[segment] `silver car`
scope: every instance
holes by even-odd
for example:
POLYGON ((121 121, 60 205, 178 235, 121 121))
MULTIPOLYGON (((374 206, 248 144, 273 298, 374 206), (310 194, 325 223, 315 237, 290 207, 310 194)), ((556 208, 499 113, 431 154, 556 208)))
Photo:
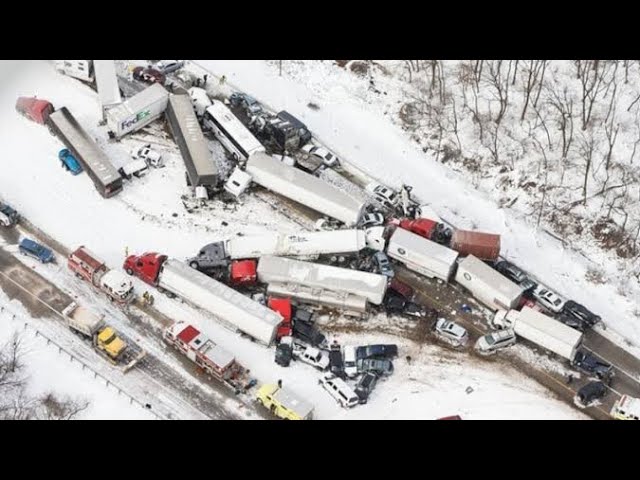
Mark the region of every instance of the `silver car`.
POLYGON ((165 74, 165 75, 179 70, 184 67, 186 61, 178 60, 162 60, 155 64, 154 68, 165 74))
POLYGON ((373 256, 374 261, 380 274, 385 276, 389 278, 393 278, 395 274, 394 270, 387 256, 384 252, 376 252, 373 256))
POLYGON ((561 312, 564 307, 566 300, 557 294, 546 287, 542 285, 538 285, 532 292, 534 298, 545 308, 555 313, 561 312))
POLYGON ((511 346, 516 343, 516 335, 512 329, 505 329, 492 332, 479 338, 475 344, 475 348, 479 353, 484 354, 495 353, 497 350, 511 346))
POLYGON ((435 328, 436 335, 446 342, 455 347, 463 346, 467 343, 469 336, 467 330, 463 327, 455 322, 443 318, 439 318, 436 323, 435 328))

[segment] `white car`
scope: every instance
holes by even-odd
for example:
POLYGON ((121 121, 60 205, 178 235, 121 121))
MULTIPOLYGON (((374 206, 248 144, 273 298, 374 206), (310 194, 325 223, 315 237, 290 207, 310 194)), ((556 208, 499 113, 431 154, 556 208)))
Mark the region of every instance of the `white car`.
POLYGON ((293 344, 293 356, 298 359, 315 367, 321 370, 326 370, 329 366, 330 361, 327 352, 319 350, 319 349, 296 343, 293 344))
POLYGON ((536 300, 545 308, 555 313, 558 313, 562 311, 567 301, 563 298, 546 287, 542 285, 538 285, 533 291, 533 295, 536 300))
POLYGON ((359 398, 355 391, 341 379, 330 373, 325 373, 319 380, 320 385, 344 408, 350 408, 359 404, 359 398))
POLYGON ((484 354, 493 353, 500 349, 509 347, 516 343, 516 336, 513 330, 509 329, 505 329, 492 332, 479 338, 475 344, 475 348, 479 353, 484 354))
POLYGON ((379 184, 374 182, 366 185, 366 191, 370 193, 373 198, 379 203, 386 208, 393 210, 397 207, 400 200, 400 195, 396 192, 390 188, 379 184))
POLYGON ((134 148, 131 153, 131 157, 139 160, 143 160, 150 166, 156 168, 160 168, 164 167, 163 160, 161 154, 154 150, 150 148, 150 144, 148 144, 138 148, 134 148))
POLYGON ((155 64, 154 68, 158 70, 164 74, 168 74, 176 71, 180 69, 185 65, 185 61, 181 60, 161 60, 155 64))
POLYGON ((436 322, 435 331, 438 336, 445 341, 455 347, 463 346, 467 343, 469 336, 465 328, 454 322, 440 317, 436 322))
POLYGON ((340 165, 340 162, 337 156, 325 148, 321 146, 316 146, 312 144, 307 144, 301 149, 311 155, 321 158, 324 164, 329 167, 335 167, 340 165))

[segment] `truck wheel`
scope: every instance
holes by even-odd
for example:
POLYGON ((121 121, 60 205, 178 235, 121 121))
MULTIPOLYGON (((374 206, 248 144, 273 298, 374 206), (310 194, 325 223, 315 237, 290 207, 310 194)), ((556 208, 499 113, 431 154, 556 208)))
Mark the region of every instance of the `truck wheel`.
POLYGON ((131 268, 128 268, 125 270, 128 275, 132 276, 134 272, 133 271, 131 268))
POLYGON ((199 267, 199 266, 198 262, 194 261, 193 261, 189 263, 190 267, 197 270, 199 267))
POLYGON ((258 398, 257 401, 260 405, 264 406, 264 403, 262 399, 258 398))

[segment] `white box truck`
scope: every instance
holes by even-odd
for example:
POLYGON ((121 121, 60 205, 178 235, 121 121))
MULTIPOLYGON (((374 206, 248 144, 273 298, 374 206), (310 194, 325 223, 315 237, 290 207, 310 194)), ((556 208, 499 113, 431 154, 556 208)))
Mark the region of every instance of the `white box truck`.
POLYGON ((267 189, 308 207, 329 217, 339 220, 349 227, 357 224, 364 210, 365 202, 355 199, 347 194, 319 178, 287 165, 264 153, 259 152, 250 156, 246 166, 246 172, 251 175, 253 181, 267 189))
POLYGON ((157 119, 163 114, 167 107, 169 99, 169 94, 165 88, 157 83, 150 86, 134 96, 117 106, 108 110, 105 115, 110 135, 119 138, 129 133, 136 131, 157 119))
POLYGON ((540 312, 529 307, 524 307, 522 311, 510 310, 497 310, 492 323, 495 328, 512 328, 516 334, 572 362, 583 337, 582 333, 540 312))
POLYGON ((512 309, 517 306, 521 298, 522 292, 522 288, 514 283, 480 260, 472 255, 468 255, 464 260, 459 263, 455 279, 458 283, 471 292, 474 297, 492 310, 507 309, 512 309))
POLYGON ((387 248, 387 252, 388 256, 402 263, 411 270, 431 278, 438 278, 446 282, 449 281, 455 270, 458 253, 448 248, 426 239, 407 230, 398 227, 390 238, 387 248))
POLYGON ((262 235, 234 237, 225 241, 225 251, 230 259, 258 258, 265 255, 286 256, 313 256, 333 254, 344 254, 360 252, 366 245, 365 232, 361 230, 352 229, 343 230, 316 232, 299 232, 290 234, 273 232, 262 235))
POLYGON ((314 263, 272 256, 262 256, 259 261, 257 272, 259 281, 265 283, 285 283, 346 293, 366 298, 370 302, 376 305, 381 305, 387 286, 387 277, 377 274, 314 263))

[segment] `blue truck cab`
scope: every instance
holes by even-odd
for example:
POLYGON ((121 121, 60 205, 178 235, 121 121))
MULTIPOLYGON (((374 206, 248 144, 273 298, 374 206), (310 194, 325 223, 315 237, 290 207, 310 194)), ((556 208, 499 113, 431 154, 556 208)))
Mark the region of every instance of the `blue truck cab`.
POLYGON ((17 224, 19 219, 19 216, 16 210, 15 210, 8 205, 0 203, 0 226, 11 227, 17 224))
POLYGON ((34 258, 38 260, 43 263, 53 262, 55 259, 53 252, 49 249, 41 245, 36 242, 26 238, 20 242, 19 247, 19 251, 23 254, 34 258))
POLYGON ((63 149, 59 152, 58 156, 61 162, 63 168, 75 175, 82 173, 83 169, 78 161, 71 153, 68 149, 63 149))

